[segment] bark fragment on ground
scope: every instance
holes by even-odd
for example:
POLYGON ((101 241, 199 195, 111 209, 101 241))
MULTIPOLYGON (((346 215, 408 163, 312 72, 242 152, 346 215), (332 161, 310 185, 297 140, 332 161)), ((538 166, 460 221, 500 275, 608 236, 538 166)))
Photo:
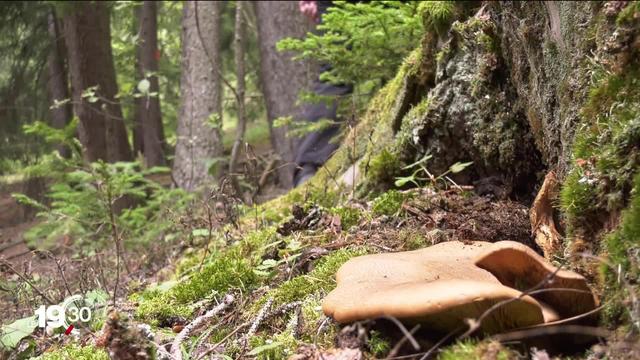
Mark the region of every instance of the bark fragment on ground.
POLYGON ((531 231, 535 238, 535 242, 543 251, 545 258, 552 259, 553 255, 559 253, 562 242, 562 238, 555 226, 553 215, 553 203, 557 199, 559 191, 559 184, 554 171, 550 171, 545 177, 543 184, 538 193, 531 207, 529 213, 531 224, 531 231))

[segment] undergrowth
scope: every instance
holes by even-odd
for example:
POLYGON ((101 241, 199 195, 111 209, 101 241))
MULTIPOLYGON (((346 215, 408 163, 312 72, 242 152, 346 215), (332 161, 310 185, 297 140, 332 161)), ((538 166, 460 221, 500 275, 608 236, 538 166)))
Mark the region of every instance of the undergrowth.
POLYGON ((109 358, 108 354, 103 349, 99 349, 91 345, 83 346, 74 343, 70 343, 58 349, 47 352, 36 358, 38 360, 67 360, 71 359, 76 360, 108 360, 109 358))
POLYGON ((519 354, 501 345, 500 343, 496 342, 485 341, 479 342, 475 340, 463 340, 452 345, 442 350, 437 358, 440 360, 483 360, 487 359, 500 360, 513 360, 522 358, 519 354))

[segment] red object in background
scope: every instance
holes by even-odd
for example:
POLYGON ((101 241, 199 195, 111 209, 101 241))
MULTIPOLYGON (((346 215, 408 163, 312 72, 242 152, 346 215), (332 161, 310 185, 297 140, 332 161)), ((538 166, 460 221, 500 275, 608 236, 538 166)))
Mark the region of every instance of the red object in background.
POLYGON ((69 335, 73 329, 74 327, 72 323, 66 330, 65 333, 65 335, 69 335))
POLYGON ((317 22, 319 22, 319 16, 318 12, 317 1, 310 1, 302 0, 298 2, 299 8, 299 9, 303 15, 304 15, 312 21, 317 22))
POLYGON ((154 55, 156 60, 160 60, 161 56, 161 53, 159 49, 156 49, 154 55))

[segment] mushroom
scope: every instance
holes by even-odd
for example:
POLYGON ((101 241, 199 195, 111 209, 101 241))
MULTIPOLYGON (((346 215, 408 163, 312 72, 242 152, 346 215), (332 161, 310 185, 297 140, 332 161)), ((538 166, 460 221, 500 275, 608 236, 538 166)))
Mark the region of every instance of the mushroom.
MULTIPOLYGON (((369 255, 353 258, 343 265, 336 274, 337 286, 325 299, 322 306, 325 314, 342 323, 388 316, 392 316, 410 323, 420 323, 434 330, 446 332, 463 327, 465 319, 477 319, 496 303, 508 300, 484 319, 478 328, 485 333, 495 333, 511 329, 539 324, 560 319, 554 306, 549 306, 533 297, 527 295, 507 284, 503 284, 499 278, 483 267, 494 257, 502 257, 510 244, 520 244, 512 242, 491 243, 450 241, 415 251, 369 255), (498 252, 491 251, 497 245, 498 252)), ((500 275, 506 278, 518 272, 502 271, 500 275)), ((538 269, 549 269, 540 265, 539 261, 531 261, 538 269)), ((530 255, 518 248, 517 254, 525 256, 530 255)), ((509 262, 501 261, 502 265, 509 262)))
POLYGON ((596 307, 596 301, 584 277, 572 271, 558 269, 552 265, 530 248, 523 244, 512 241, 500 241, 489 247, 479 254, 475 262, 477 266, 492 273, 502 284, 523 291, 537 286, 538 290, 531 296, 556 310, 561 319, 571 317, 588 312, 596 307))

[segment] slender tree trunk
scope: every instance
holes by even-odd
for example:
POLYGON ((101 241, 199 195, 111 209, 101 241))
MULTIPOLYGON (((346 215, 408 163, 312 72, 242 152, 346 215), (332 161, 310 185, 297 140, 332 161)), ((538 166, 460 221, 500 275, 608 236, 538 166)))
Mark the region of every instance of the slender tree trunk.
MULTIPOLYGON (((52 7, 48 17, 48 29, 51 41, 51 47, 48 58, 48 72, 49 78, 47 83, 49 96, 49 102, 51 107, 57 101, 61 101, 69 98, 69 90, 64 58, 65 54, 63 40, 58 21, 52 7)), ((50 109, 51 125, 55 128, 61 129, 65 127, 71 119, 72 113, 71 103, 69 103, 50 109)), ((58 151, 61 156, 66 158, 70 156, 70 150, 63 145, 58 145, 58 151)))
POLYGON ((258 33, 260 47, 261 63, 260 67, 262 88, 265 98, 269 123, 271 132, 271 141, 274 148, 286 166, 280 166, 278 174, 280 184, 286 188, 292 187, 295 150, 298 140, 287 138, 287 127, 273 128, 273 122, 276 118, 286 116, 296 117, 300 110, 295 106, 299 91, 306 88, 309 83, 311 71, 305 63, 292 61, 292 54, 279 52, 276 49, 276 42, 286 37, 302 37, 311 29, 311 25, 300 12, 296 1, 258 1, 256 5, 258 33))
POLYGON ((157 93, 152 96, 142 96, 136 103, 136 115, 140 117, 136 119, 136 124, 141 124, 142 132, 142 148, 145 160, 147 166, 161 166, 166 164, 164 153, 165 142, 161 116, 160 104, 158 94, 159 86, 157 73, 158 69, 157 22, 157 3, 153 1, 144 1, 139 12, 138 22, 140 27, 140 40, 138 48, 138 74, 141 79, 146 79, 150 82, 149 93, 157 93))
POLYGON ((63 22, 73 92, 74 110, 80 120, 79 131, 80 139, 85 149, 85 157, 88 161, 105 160, 110 162, 131 160, 132 156, 121 108, 114 96, 118 93, 110 37, 110 23, 109 10, 105 2, 79 2, 73 4, 74 8, 65 15, 63 22), (97 86, 95 101, 81 95, 88 89, 97 86))
POLYGON ((220 24, 221 2, 185 2, 182 23, 182 50, 181 101, 173 175, 178 185, 188 190, 193 190, 214 179, 209 170, 210 166, 221 157, 223 148, 220 130, 222 125, 220 63, 220 24))
POLYGON ((244 14, 245 3, 242 1, 236 1, 235 33, 234 44, 236 74, 237 82, 236 89, 237 97, 236 101, 237 105, 237 132, 235 141, 233 145, 229 165, 229 172, 236 192, 240 193, 240 187, 235 174, 238 157, 241 147, 244 142, 244 136, 246 128, 245 105, 245 56, 246 30, 244 22, 244 14))
MULTIPOLYGON (((141 103, 142 99, 138 97, 134 97, 134 110, 132 135, 133 145, 133 153, 135 157, 144 153, 142 115, 141 113, 142 109, 141 103)), ((136 46, 136 50, 135 71, 134 69, 136 83, 139 83, 143 79, 144 75, 139 71, 142 67, 141 62, 141 58, 142 46, 136 46)), ((142 14, 142 6, 134 6, 134 28, 139 40, 142 30, 140 26, 142 14)), ((138 94, 137 88, 134 93, 138 94)))

